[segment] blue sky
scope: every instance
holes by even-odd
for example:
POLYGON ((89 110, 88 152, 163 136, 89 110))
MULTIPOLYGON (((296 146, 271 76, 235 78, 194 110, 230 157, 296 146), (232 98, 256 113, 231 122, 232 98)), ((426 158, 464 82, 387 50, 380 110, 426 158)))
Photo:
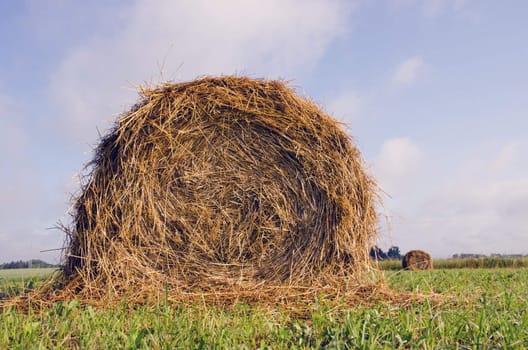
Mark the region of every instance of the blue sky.
POLYGON ((34 258, 57 262, 59 252, 39 253, 43 250, 62 247, 63 235, 59 230, 48 229, 61 220, 67 223, 71 194, 78 190, 78 175, 102 132, 137 99, 136 86, 169 80, 184 81, 203 75, 244 74, 254 77, 286 79, 338 119, 346 122, 372 173, 385 192, 380 227, 380 245, 385 248, 394 243, 404 251, 419 247, 440 258, 459 252, 528 254, 528 94, 528 3, 522 0, 504 2, 480 0, 368 0, 168 1, 0 1, 0 195, 0 261, 34 258))

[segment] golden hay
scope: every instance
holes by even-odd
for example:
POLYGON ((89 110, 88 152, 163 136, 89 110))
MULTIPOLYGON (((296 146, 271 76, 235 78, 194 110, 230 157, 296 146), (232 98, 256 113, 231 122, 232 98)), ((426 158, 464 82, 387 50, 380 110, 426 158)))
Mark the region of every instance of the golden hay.
POLYGON ((420 250, 411 250, 405 254, 402 260, 402 265, 403 269, 410 270, 427 270, 433 268, 433 262, 430 254, 424 251, 420 250))
POLYGON ((180 301, 273 300, 277 302, 306 295, 314 296, 320 293, 342 296, 351 295, 371 283, 375 284, 368 252, 376 236, 376 186, 364 170, 360 153, 338 123, 311 102, 302 98, 281 82, 235 77, 206 78, 190 82, 163 85, 153 89, 142 89, 142 100, 118 120, 113 130, 102 139, 96 150, 80 194, 75 201, 72 226, 68 227, 64 269, 58 282, 39 293, 53 300, 76 298, 89 302, 102 303, 124 299, 140 302, 164 294, 171 300, 180 301))

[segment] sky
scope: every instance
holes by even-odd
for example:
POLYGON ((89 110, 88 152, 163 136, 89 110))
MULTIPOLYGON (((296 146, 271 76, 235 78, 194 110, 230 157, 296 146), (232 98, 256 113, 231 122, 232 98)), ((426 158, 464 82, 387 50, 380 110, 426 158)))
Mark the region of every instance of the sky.
POLYGON ((287 80, 302 95, 311 98, 328 113, 343 122, 364 157, 366 167, 382 188, 379 245, 384 249, 397 244, 402 252, 420 248, 441 259, 456 253, 528 253, 528 2, 521 0, 220 0, 138 0, 134 1, 0 0, 0 262, 34 258, 52 262, 60 261, 60 251, 40 252, 63 247, 64 233, 55 228, 59 222, 70 223, 72 196, 79 191, 79 177, 97 142, 119 116, 138 100, 137 87, 169 81, 188 81, 204 75, 244 75, 256 78, 287 80))

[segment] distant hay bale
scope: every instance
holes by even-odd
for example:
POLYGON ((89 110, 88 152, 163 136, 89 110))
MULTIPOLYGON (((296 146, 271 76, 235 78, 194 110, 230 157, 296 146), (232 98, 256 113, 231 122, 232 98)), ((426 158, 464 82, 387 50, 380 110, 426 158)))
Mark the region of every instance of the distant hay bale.
POLYGON ((427 270, 433 268, 433 263, 431 255, 424 251, 420 250, 411 250, 405 254, 402 261, 402 265, 403 269, 408 270, 427 270))
POLYGON ((360 153, 338 122, 280 82, 236 77, 207 78, 184 83, 166 84, 153 89, 143 89, 140 102, 119 118, 115 126, 101 141, 97 148, 80 194, 75 201, 72 225, 66 229, 68 236, 61 287, 52 294, 57 298, 74 297, 87 300, 144 300, 168 290, 170 300, 239 298, 250 300, 281 296, 294 290, 298 294, 331 286, 354 291, 371 268, 368 250, 376 237, 375 184, 365 172, 360 153))

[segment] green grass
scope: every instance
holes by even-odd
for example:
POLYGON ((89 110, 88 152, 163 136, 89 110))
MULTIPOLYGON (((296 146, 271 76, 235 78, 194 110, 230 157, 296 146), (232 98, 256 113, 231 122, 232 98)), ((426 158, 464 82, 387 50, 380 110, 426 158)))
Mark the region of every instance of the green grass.
MULTIPOLYGON (((453 259, 435 259, 433 263, 434 269, 454 269, 477 268, 528 268, 528 258, 524 257, 520 258, 492 257, 485 257, 481 258, 453 259)), ((402 264, 400 260, 385 260, 379 262, 379 265, 382 270, 402 270, 402 264)))
POLYGON ((32 279, 34 278, 41 279, 50 275, 53 271, 58 270, 55 268, 34 268, 30 269, 0 269, 0 281, 5 280, 15 280, 32 279))
POLYGON ((313 348, 338 349, 528 349, 528 269, 490 269, 438 270, 419 272, 387 271, 386 275, 390 285, 397 290, 440 293, 451 296, 438 304, 426 302, 405 308, 397 305, 385 304, 342 309, 319 305, 304 320, 292 317, 278 309, 266 309, 243 305, 228 311, 202 306, 170 306, 163 303, 151 307, 122 305, 106 311, 81 306, 77 302, 59 303, 42 314, 25 315, 10 309, 0 313, 0 349, 189 349, 232 349, 298 349, 313 348))
POLYGON ((34 268, 32 269, 0 269, 0 299, 13 295, 19 294, 33 289, 55 271, 58 269, 54 268, 34 268))

